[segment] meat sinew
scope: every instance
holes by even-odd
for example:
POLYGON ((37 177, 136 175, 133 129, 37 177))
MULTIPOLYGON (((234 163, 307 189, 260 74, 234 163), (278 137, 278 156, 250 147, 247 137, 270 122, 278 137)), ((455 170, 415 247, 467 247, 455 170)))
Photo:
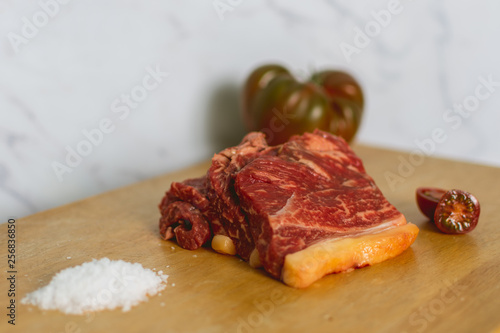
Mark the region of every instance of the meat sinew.
POLYGON ((206 177, 173 184, 160 205, 161 211, 160 229, 164 238, 176 237, 180 245, 189 249, 197 248, 210 239, 205 235, 210 225, 212 235, 227 235, 234 244, 238 255, 255 266, 261 265, 271 275, 294 287, 305 287, 327 274, 372 264, 394 257, 410 246, 418 235, 418 229, 414 224, 407 223, 403 215, 387 201, 370 176, 366 174, 362 163, 342 138, 317 130, 315 132, 293 137, 283 145, 268 147, 262 133, 249 133, 239 146, 229 148, 214 156, 206 177))

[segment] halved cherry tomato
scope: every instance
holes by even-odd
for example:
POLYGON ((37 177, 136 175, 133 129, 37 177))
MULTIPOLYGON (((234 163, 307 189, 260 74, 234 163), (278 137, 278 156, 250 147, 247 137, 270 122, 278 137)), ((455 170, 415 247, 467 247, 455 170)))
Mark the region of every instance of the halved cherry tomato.
POLYGON ((447 191, 443 189, 438 188, 426 187, 421 187, 416 189, 416 198, 419 208, 423 214, 427 216, 431 221, 434 217, 434 214, 439 201, 441 198, 447 191))
POLYGON ((439 201, 434 214, 434 222, 440 231, 450 234, 463 234, 472 231, 477 225, 480 212, 480 208, 479 201, 471 194, 461 190, 453 189, 444 194, 439 201))

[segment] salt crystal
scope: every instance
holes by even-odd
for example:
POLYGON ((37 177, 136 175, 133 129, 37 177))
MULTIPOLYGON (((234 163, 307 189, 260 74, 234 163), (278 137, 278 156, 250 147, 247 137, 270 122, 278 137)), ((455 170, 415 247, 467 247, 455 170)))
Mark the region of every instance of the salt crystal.
POLYGON ((68 256, 68 257, 65 258, 68 260, 70 260, 72 258, 68 256))
POLYGON ((198 258, 197 257, 196 253, 195 255, 193 255, 194 258, 198 258))
POLYGON ((172 287, 175 287, 175 283, 172 283, 172 287))
POLYGON ((175 250, 175 247, 173 246, 170 247, 172 248, 170 249, 175 250))
POLYGON ((138 263, 129 263, 122 260, 111 260, 107 258, 103 258, 65 269, 56 274, 52 279, 49 284, 25 296, 21 302, 38 306, 43 310, 58 310, 67 314, 83 314, 90 311, 98 311, 108 309, 122 308, 124 312, 143 301, 147 301, 147 296, 153 296, 165 288, 168 275, 158 274, 144 267, 138 263))

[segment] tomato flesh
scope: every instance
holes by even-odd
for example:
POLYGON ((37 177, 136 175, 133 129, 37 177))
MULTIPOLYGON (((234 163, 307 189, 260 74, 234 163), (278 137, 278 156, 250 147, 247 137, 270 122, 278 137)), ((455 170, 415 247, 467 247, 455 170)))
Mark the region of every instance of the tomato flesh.
POLYGON ((479 202, 476 197, 469 193, 461 190, 454 189, 445 193, 438 202, 434 215, 434 222, 440 231, 450 234, 464 234, 473 230, 477 225, 480 212, 480 207, 479 202))
POLYGON ((426 187, 419 187, 416 192, 416 198, 419 208, 423 214, 427 216, 431 221, 434 217, 435 211, 439 201, 441 198, 447 191, 443 189, 438 188, 426 187))

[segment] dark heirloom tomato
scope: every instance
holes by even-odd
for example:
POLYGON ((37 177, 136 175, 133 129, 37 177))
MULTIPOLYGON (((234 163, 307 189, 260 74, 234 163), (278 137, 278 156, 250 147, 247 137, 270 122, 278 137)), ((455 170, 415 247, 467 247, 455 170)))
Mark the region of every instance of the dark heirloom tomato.
POLYGON ((290 136, 312 131, 317 128, 341 136, 348 141, 352 140, 360 124, 364 102, 361 88, 352 76, 346 73, 338 71, 325 71, 314 74, 310 81, 302 83, 297 81, 284 67, 277 65, 266 65, 258 68, 251 73, 246 82, 243 94, 243 120, 248 131, 263 131, 269 144, 274 145, 286 142, 290 136))
POLYGON ((350 74, 340 71, 327 70, 313 74, 311 80, 324 88, 329 95, 333 97, 340 97, 354 101, 362 109, 364 105, 364 100, 362 90, 360 86, 354 78, 350 74))
POLYGON ((460 190, 453 189, 447 192, 440 199, 434 214, 434 222, 440 231, 450 234, 463 234, 472 231, 477 225, 480 213, 480 208, 479 201, 470 193, 460 190))
POLYGON ((253 101, 257 93, 269 84, 269 82, 277 76, 281 74, 290 75, 288 71, 284 67, 277 65, 264 65, 254 70, 248 78, 244 87, 243 98, 243 119, 246 125, 250 122, 252 117, 250 108, 248 107, 251 101, 253 101))
POLYGON ((421 187, 416 189, 416 198, 419 208, 423 214, 427 216, 431 221, 434 217, 434 214, 439 201, 446 192, 447 191, 439 188, 421 187))

